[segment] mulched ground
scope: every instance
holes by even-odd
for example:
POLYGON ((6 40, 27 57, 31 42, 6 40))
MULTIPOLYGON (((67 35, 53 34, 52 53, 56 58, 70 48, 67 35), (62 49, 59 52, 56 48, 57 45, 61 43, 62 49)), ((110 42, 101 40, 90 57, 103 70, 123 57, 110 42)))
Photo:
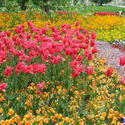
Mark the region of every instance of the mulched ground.
POLYGON ((125 51, 123 51, 117 48, 115 48, 108 42, 101 41, 97 41, 97 47, 99 51, 99 56, 107 59, 107 65, 114 67, 119 73, 121 75, 124 77, 125 77, 125 67, 124 66, 120 66, 119 63, 119 59, 121 56, 125 56, 125 51))

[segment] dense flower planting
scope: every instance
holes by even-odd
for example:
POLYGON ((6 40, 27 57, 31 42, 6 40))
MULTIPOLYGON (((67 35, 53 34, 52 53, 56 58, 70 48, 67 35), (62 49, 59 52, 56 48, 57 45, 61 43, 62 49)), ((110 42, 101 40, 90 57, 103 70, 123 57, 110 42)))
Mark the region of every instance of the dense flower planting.
MULTIPOLYGON (((124 106, 125 100, 125 78, 118 75, 115 69, 106 65, 106 60, 98 58, 98 50, 96 44, 96 38, 103 40, 112 41, 115 39, 125 39, 124 28, 125 21, 124 17, 116 16, 103 16, 95 15, 84 17, 76 13, 65 13, 62 11, 58 11, 54 18, 49 18, 37 12, 30 13, 15 13, 11 14, 5 13, 0 13, 1 30, 0 35, 0 125, 45 125, 94 125, 92 124, 101 125, 123 125, 125 117, 125 110, 124 106), (26 21, 31 20, 33 21, 26 21)), ((119 58, 119 64, 121 67, 125 66, 125 56, 119 58)))
POLYGON ((103 15, 101 16, 110 15, 119 16, 119 14, 114 12, 97 12, 93 14, 96 15, 103 15))
MULTIPOLYGON (((98 32, 98 35, 99 39, 106 41, 109 41, 114 42, 115 40, 119 40, 120 42, 120 40, 124 41, 125 39, 125 34, 124 29, 125 31, 125 25, 121 26, 114 28, 110 30, 105 30, 107 31, 103 30, 100 32, 98 32)), ((124 24, 124 23, 123 22, 123 24, 124 24)))
POLYGON ((35 11, 36 12, 20 12, 18 13, 14 12, 16 13, 11 13, 1 12, 0 15, 0 25, 1 23, 0 27, 0 31, 5 30, 9 30, 16 26, 25 22, 28 20, 33 20, 42 19, 43 22, 45 19, 45 17, 41 14, 40 13, 35 11))
MULTIPOLYGON (((21 25, 17 26, 11 30, 4 31, 0 32, 0 75, 1 82, 0 85, 0 125, 8 125, 15 124, 19 125, 26 124, 30 125, 34 124, 39 125, 46 124, 57 124, 61 125, 68 124, 74 125, 95 124, 99 125, 104 124, 121 125, 125 115, 125 111, 123 107, 125 99, 124 95, 125 93, 125 78, 121 78, 117 73, 112 67, 107 67, 106 60, 97 58, 98 50, 96 47, 96 33, 91 31, 86 30, 81 26, 80 22, 73 23, 72 24, 55 25, 50 22, 44 23, 45 27, 40 25, 37 21, 33 23, 29 21, 21 25)), ((125 64, 125 57, 120 57, 119 61, 119 65, 124 66, 125 64)))
POLYGON ((113 41, 117 39, 120 40, 125 40, 124 28, 125 22, 125 18, 120 16, 115 16, 107 15, 103 16, 99 15, 93 15, 84 17, 79 14, 74 12, 70 13, 62 11, 57 11, 51 18, 41 14, 42 13, 36 12, 29 12, 23 13, 25 12, 17 13, 0 13, 0 21, 1 23, 0 30, 9 30, 13 29, 14 26, 18 26, 20 24, 24 23, 28 20, 33 20, 37 27, 46 26, 47 21, 50 25, 51 25, 59 27, 63 24, 70 24, 75 25, 73 24, 77 21, 80 23, 77 23, 86 29, 93 30, 97 32, 97 39, 101 40, 110 41, 112 42, 113 41))
MULTIPOLYGON (((29 21, 28 20, 28 25, 27 29, 24 25, 18 25, 20 26, 16 27, 14 31, 9 31, 1 32, 0 35, 1 43, 0 41, 1 50, 0 48, 1 56, 0 54, 1 74, 2 74, 1 79, 3 78, 4 81, 4 82, 11 81, 10 87, 11 86, 13 90, 13 88, 24 87, 23 83, 24 83, 29 80, 33 80, 35 82, 37 82, 41 80, 64 80, 60 73, 62 69, 63 70, 63 72, 65 68, 67 71, 67 76, 71 74, 73 74, 72 75, 74 79, 84 72, 90 74, 93 72, 93 68, 88 65, 85 62, 87 60, 91 60, 94 58, 94 54, 98 52, 95 41, 96 35, 95 33, 89 33, 86 29, 85 31, 82 27, 74 28, 76 29, 73 28, 69 25, 63 24, 61 30, 60 29, 59 31, 57 27, 51 27, 51 29, 48 29, 46 25, 46 27, 39 28, 35 27, 35 25, 29 21), (32 76, 36 76, 35 77, 34 79, 32 79, 32 76), (85 65, 82 65, 83 61, 84 61, 85 65), (16 74, 19 78, 15 77, 16 74), (9 77, 6 79, 4 79, 5 77, 9 77), (15 79, 14 82, 13 84, 13 79, 15 79), (16 80, 17 83, 15 83, 16 80)), ((67 81, 68 83, 68 78, 67 81)))

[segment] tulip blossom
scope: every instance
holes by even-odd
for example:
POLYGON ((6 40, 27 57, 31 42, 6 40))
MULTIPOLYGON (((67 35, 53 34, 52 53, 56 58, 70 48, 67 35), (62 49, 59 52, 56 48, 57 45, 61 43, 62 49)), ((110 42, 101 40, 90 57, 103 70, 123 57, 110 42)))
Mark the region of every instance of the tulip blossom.
POLYGON ((125 77, 122 77, 121 79, 121 83, 125 84, 125 77))
POLYGON ((37 87, 41 90, 45 88, 45 83, 43 82, 38 84, 37 83, 37 87))
POLYGON ((1 64, 6 61, 6 55, 5 51, 0 50, 0 64, 1 64))
POLYGON ((14 68, 9 66, 8 65, 3 73, 5 76, 11 76, 12 74, 12 72, 14 68))
POLYGON ((33 67, 33 72, 34 74, 41 73, 45 74, 45 72, 47 69, 45 64, 31 64, 33 67))
POLYGON ((98 50, 95 46, 92 50, 92 53, 97 53, 98 51, 98 50))
POLYGON ((56 55, 58 56, 53 56, 51 62, 54 64, 59 64, 64 58, 60 55, 56 55))
POLYGON ((76 69, 74 68, 82 63, 79 61, 73 60, 75 61, 70 62, 70 65, 72 69, 76 69))
POLYGON ((94 71, 93 67, 90 66, 86 68, 86 72, 88 75, 92 75, 94 71))
POLYGON ((125 56, 121 57, 120 58, 120 63, 119 61, 120 66, 124 66, 125 64, 125 56))
POLYGON ((73 69, 72 75, 74 78, 78 77, 81 73, 85 71, 85 69, 83 65, 82 64, 78 66, 75 66, 73 69))
POLYGON ((95 15, 99 15, 103 16, 108 15, 113 16, 111 15, 119 16, 119 14, 114 12, 96 12, 95 15))
POLYGON ((114 68, 110 67, 109 67, 106 72, 105 74, 109 77, 113 74, 114 68))
POLYGON ((88 50, 84 52, 85 56, 87 56, 87 57, 91 55, 92 53, 92 51, 90 50, 88 50))
POLYGON ((97 37, 96 33, 92 33, 91 36, 92 39, 95 39, 97 37))
POLYGON ((0 90, 1 92, 5 92, 5 90, 8 85, 7 83, 0 83, 0 90))
POLYGON ((18 75, 20 72, 26 71, 25 70, 27 66, 26 63, 22 62, 20 62, 15 66, 15 70, 18 75))
POLYGON ((81 72, 75 71, 72 72, 72 77, 76 78, 77 77, 81 74, 79 73, 81 72))
POLYGON ((78 20, 75 24, 75 26, 79 26, 80 24, 80 22, 78 20))
POLYGON ((90 54, 87 58, 90 60, 93 60, 94 59, 94 55, 90 54))
POLYGON ((90 43, 91 48, 92 47, 96 45, 96 43, 93 39, 90 43))

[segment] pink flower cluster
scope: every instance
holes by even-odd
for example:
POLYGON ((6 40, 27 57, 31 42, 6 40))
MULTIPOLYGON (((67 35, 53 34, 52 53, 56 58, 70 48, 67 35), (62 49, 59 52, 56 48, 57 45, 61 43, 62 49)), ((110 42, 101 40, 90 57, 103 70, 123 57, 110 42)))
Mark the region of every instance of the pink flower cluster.
POLYGON ((108 15, 113 16, 111 15, 119 16, 119 14, 114 12, 95 12, 94 15, 99 15, 103 16, 108 15))
POLYGON ((14 71, 18 76, 20 73, 33 74, 38 74, 36 73, 46 74, 47 69, 49 64, 50 66, 54 64, 57 65, 61 63, 68 63, 72 70, 72 73, 71 73, 73 77, 77 77, 83 72, 87 73, 89 75, 93 74, 94 71, 94 67, 87 65, 86 60, 93 60, 95 55, 98 51, 97 47, 96 46, 96 33, 90 33, 89 31, 85 30, 81 27, 80 26, 78 21, 76 24, 76 28, 73 28, 71 25, 63 24, 60 29, 54 26, 50 27, 50 25, 49 25, 45 27, 37 28, 32 22, 28 21, 27 24, 28 24, 28 28, 25 27, 27 26, 21 25, 17 26, 14 31, 9 31, 1 32, 0 35, 0 65, 7 63, 6 69, 3 71, 3 75, 7 77, 12 76, 14 71), (15 65, 11 66, 12 65, 8 65, 13 61, 15 65), (69 58, 69 62, 65 61, 69 58), (51 30, 51 35, 50 33, 51 30))

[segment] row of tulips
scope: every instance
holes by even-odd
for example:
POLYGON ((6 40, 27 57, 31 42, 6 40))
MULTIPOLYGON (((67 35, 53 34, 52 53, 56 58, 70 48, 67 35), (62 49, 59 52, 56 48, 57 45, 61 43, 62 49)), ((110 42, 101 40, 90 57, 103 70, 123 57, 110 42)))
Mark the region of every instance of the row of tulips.
POLYGON ((119 16, 120 14, 113 12, 95 12, 94 15, 98 15, 105 16, 109 15, 112 16, 119 16))
POLYGON ((62 70, 67 70, 65 75, 69 75, 71 74, 74 79, 82 74, 86 73, 90 75, 92 74, 94 70, 92 66, 87 65, 87 60, 92 60, 94 59, 94 55, 98 52, 95 41, 96 35, 95 33, 89 33, 86 29, 85 31, 82 27, 73 29, 70 25, 65 25, 67 24, 62 25, 61 30, 60 30, 56 27, 51 27, 51 29, 44 28, 39 28, 35 27, 35 25, 29 21, 28 22, 28 28, 27 28, 23 25, 18 25, 20 26, 16 27, 14 31, 10 31, 2 32, 0 34, 1 43, 0 41, 0 56, 1 72, 3 80, 7 82, 9 79, 11 82, 10 86, 13 88, 24 87, 24 86, 21 82, 25 83, 26 81, 25 80, 34 80, 34 82, 37 82, 43 80, 60 80, 64 78, 58 73, 62 70), (21 81, 16 80, 19 83, 13 83, 13 78, 17 75, 21 81), (35 79, 30 78, 32 75, 37 77, 35 77, 35 79), (4 77, 9 77, 5 80, 4 77), (18 84, 16 87, 14 85, 18 84), (24 81, 23 80, 24 77, 24 81))
POLYGON ((122 12, 117 13, 113 12, 95 12, 94 15, 106 16, 110 15, 108 16, 116 16, 125 15, 125 13, 121 11, 122 12))

